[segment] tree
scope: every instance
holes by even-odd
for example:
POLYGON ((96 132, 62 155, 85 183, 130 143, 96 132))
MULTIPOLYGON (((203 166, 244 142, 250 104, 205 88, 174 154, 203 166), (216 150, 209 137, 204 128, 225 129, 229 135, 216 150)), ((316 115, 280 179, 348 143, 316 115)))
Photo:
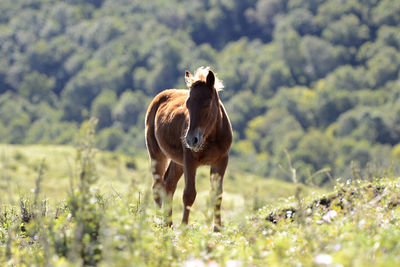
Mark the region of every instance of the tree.
POLYGON ((393 26, 390 26, 384 25, 380 27, 378 31, 378 40, 383 42, 385 45, 394 47, 395 48, 399 50, 400 48, 400 36, 398 33, 398 28, 393 26))
POLYGON ((97 147, 104 150, 109 150, 113 151, 117 149, 119 145, 123 142, 124 137, 124 133, 121 129, 113 128, 107 128, 99 132, 97 139, 97 147))
POLYGON ((271 109, 261 116, 259 116, 250 121, 247 129, 246 130, 246 136, 253 144, 255 148, 258 153, 263 152, 270 154, 275 154, 280 146, 285 136, 291 132, 302 131, 302 127, 296 120, 293 116, 290 116, 286 110, 280 109, 271 109))
POLYGON ((239 138, 244 138, 245 130, 247 128, 248 122, 256 116, 261 113, 261 111, 265 109, 265 105, 261 99, 262 98, 255 98, 250 91, 243 91, 233 96, 225 105, 227 111, 234 129, 237 129, 237 133, 239 134, 239 138), (242 104, 246 102, 246 105, 242 104))
POLYGON ((367 62, 368 69, 369 83, 371 87, 376 88, 382 86, 389 80, 394 80, 397 76, 399 72, 400 63, 400 59, 398 51, 392 47, 386 47, 381 50, 373 57, 367 62))
POLYGON ((281 88, 274 97, 269 103, 268 108, 279 108, 287 110, 296 120, 301 125, 304 130, 311 126, 315 125, 315 117, 313 109, 317 100, 318 100, 316 92, 306 87, 296 86, 292 88, 281 88))
POLYGON ((33 103, 38 103, 42 101, 52 104, 56 101, 56 96, 53 91, 55 84, 55 79, 44 74, 35 71, 24 76, 23 80, 19 86, 18 90, 20 94, 28 99, 33 103))
POLYGON ((336 45, 343 45, 348 47, 353 46, 360 46, 364 42, 370 37, 370 32, 368 26, 362 24, 357 16, 352 14, 342 16, 339 20, 329 24, 326 29, 323 30, 322 36, 330 42, 336 45))
POLYGON ((301 48, 301 36, 294 30, 283 20, 278 23, 275 29, 274 34, 274 38, 281 48, 281 55, 290 70, 291 75, 297 85, 298 84, 303 85, 309 83, 309 78, 306 72, 306 58, 302 49, 301 48))
POLYGON ((91 108, 91 115, 92 117, 96 117, 98 119, 97 128, 100 129, 108 127, 110 127, 113 123, 112 111, 117 102, 117 97, 114 91, 108 90, 106 90, 99 94, 96 98, 92 103, 91 108))
POLYGON ((367 71, 362 67, 355 67, 348 65, 342 65, 329 74, 326 79, 326 86, 332 88, 332 93, 334 93, 333 90, 341 90, 354 91, 361 90, 369 88, 368 82, 366 79, 367 71))
POLYGON ((321 127, 327 127, 336 121, 341 114, 351 109, 355 106, 356 100, 351 94, 345 91, 341 90, 340 91, 335 88, 334 90, 330 90, 320 91, 315 102, 316 103, 313 110, 315 120, 315 124, 321 127))
POLYGON ((301 44, 307 63, 307 72, 313 77, 318 78, 322 78, 334 69, 341 64, 340 55, 340 51, 333 46, 326 40, 311 36, 306 36, 301 40, 301 44))
MULTIPOLYGON (((303 162, 306 166, 310 166, 313 168, 307 171, 304 170, 299 170, 303 173, 303 177, 307 172, 311 174, 324 168, 333 166, 336 156, 336 152, 333 139, 318 130, 313 129, 299 141, 298 147, 294 154, 292 159, 296 167, 297 162, 303 162)), ((325 181, 322 181, 322 183, 327 182, 328 178, 326 177, 325 181)), ((305 180, 305 177, 302 178, 305 180)))
POLYGON ((144 125, 144 118, 147 106, 149 100, 142 91, 137 91, 133 92, 127 89, 119 98, 118 102, 113 111, 113 118, 117 126, 121 127, 123 130, 127 131, 133 126, 140 125, 144 125))
POLYGON ((293 81, 289 67, 282 61, 278 61, 274 63, 276 64, 271 64, 265 71, 261 77, 258 84, 257 89, 257 93, 266 98, 272 96, 277 92, 279 88, 285 86, 289 86, 293 84, 293 81))
POLYGON ((400 4, 398 1, 394 0, 381 0, 383 1, 379 1, 378 5, 372 10, 372 15, 373 21, 377 24, 381 24, 398 25, 400 22, 400 4))
POLYGON ((246 16, 249 21, 254 22, 258 25, 262 32, 263 36, 266 40, 270 39, 275 25, 277 15, 285 10, 284 1, 274 0, 259 0, 254 8, 251 8, 246 11, 246 16))
POLYGON ((174 88, 177 83, 178 77, 183 77, 184 70, 179 67, 181 62, 182 54, 185 49, 183 44, 171 38, 167 38, 166 40, 161 40, 160 44, 160 48, 154 51, 149 60, 150 65, 146 68, 142 67, 139 69, 134 71, 133 76, 133 83, 135 87, 141 90, 145 90, 146 93, 150 95, 154 95, 162 90, 174 88))
POLYGON ((396 143, 396 139, 395 141, 392 134, 393 132, 390 126, 392 123, 388 114, 383 113, 381 110, 375 110, 371 108, 360 108, 357 110, 352 110, 345 113, 339 117, 338 122, 338 127, 337 136, 351 136, 357 140, 366 140, 371 143, 392 144, 392 145, 396 143))
POLYGON ((317 34, 320 30, 320 26, 315 20, 313 15, 308 9, 303 8, 299 8, 291 10, 291 12, 286 14, 285 17, 279 19, 287 21, 288 24, 298 33, 302 36, 312 35, 317 34))
POLYGON ((339 138, 337 144, 338 150, 338 154, 342 156, 336 159, 336 164, 342 168, 351 168, 350 163, 353 162, 357 164, 359 168, 364 168, 367 164, 372 159, 371 152, 371 144, 364 140, 358 141, 349 137, 345 138, 339 138))
POLYGON ((300 8, 306 8, 311 11, 311 13, 316 14, 319 7, 320 9, 321 4, 325 2, 324 0, 289 0, 287 5, 288 5, 289 10, 300 8))
POLYGON ((44 117, 37 120, 32 123, 27 131, 26 135, 24 139, 24 143, 29 144, 34 144, 38 143, 45 144, 72 144, 76 135, 78 129, 76 123, 66 122, 60 122, 54 119, 44 117))

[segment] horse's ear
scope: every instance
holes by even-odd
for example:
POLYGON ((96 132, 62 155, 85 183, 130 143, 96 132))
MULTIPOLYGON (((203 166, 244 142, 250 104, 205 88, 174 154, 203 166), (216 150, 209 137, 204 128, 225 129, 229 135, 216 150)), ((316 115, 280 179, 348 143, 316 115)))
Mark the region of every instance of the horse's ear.
POLYGON ((192 75, 187 69, 185 72, 185 82, 188 88, 190 88, 192 84, 192 79, 193 81, 192 76, 192 75))
POLYGON ((209 87, 214 88, 215 79, 215 75, 214 74, 210 69, 206 79, 206 83, 209 87))

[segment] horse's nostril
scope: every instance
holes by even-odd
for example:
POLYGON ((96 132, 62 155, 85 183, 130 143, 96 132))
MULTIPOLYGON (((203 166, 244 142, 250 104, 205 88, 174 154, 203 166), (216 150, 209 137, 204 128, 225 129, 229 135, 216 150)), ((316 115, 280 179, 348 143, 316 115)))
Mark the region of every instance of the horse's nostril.
POLYGON ((193 145, 197 145, 198 143, 198 138, 196 137, 194 137, 193 141, 193 145))

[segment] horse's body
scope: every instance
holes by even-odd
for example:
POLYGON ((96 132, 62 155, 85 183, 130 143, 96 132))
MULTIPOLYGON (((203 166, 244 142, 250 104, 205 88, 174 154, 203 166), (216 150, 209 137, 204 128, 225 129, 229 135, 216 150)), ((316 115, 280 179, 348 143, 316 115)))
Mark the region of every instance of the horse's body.
POLYGON ((151 161, 154 180, 153 191, 155 200, 161 207, 162 199, 166 200, 166 209, 168 209, 167 224, 172 225, 172 198, 179 180, 183 173, 186 181, 183 197, 184 211, 182 222, 187 224, 190 210, 196 196, 195 180, 196 168, 202 165, 212 166, 210 171, 212 186, 215 197, 215 230, 219 230, 221 224, 220 209, 222 198, 222 181, 228 161, 228 155, 232 140, 232 131, 230 122, 222 103, 219 99, 217 89, 222 88, 222 83, 214 76, 213 72, 207 69, 201 68, 196 71, 194 78, 187 70, 185 77, 189 90, 182 90, 172 89, 163 91, 154 98, 148 109, 146 119, 146 143, 151 161))

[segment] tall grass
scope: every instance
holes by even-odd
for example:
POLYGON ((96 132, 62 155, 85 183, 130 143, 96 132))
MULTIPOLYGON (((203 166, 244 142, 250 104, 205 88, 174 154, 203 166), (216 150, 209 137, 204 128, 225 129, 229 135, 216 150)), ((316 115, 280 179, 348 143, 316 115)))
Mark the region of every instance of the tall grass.
MULTIPOLYGON (((152 201, 151 186, 144 187, 139 183, 144 178, 133 171, 125 192, 115 188, 105 193, 97 187, 105 167, 98 164, 119 166, 115 155, 98 157, 93 145, 95 119, 83 124, 77 139, 75 164, 71 164, 69 193, 63 201, 51 205, 51 199, 45 197, 44 185, 49 178, 51 167, 48 160, 40 160, 37 165, 32 192, 20 194, 19 201, 0 205, 0 265, 11 266, 219 266, 393 266, 400 261, 400 227, 400 181, 394 176, 367 178, 354 169, 354 177, 336 180, 336 188, 329 194, 307 194, 307 187, 297 185, 292 197, 280 199, 268 206, 262 198, 263 192, 275 191, 275 187, 259 188, 257 192, 244 186, 250 177, 233 176, 225 181, 229 190, 229 183, 242 184, 240 190, 247 193, 246 209, 240 211, 237 217, 224 217, 224 226, 219 233, 214 233, 211 226, 212 210, 216 200, 211 193, 207 205, 193 213, 199 215, 186 227, 175 226, 171 228, 163 226, 163 214, 152 201)), ((17 159, 25 162, 31 160, 22 153, 17 159)), ((11 184, 13 177, 3 173, 1 179, 8 179, 11 184)), ((321 174, 317 173, 309 176, 312 178, 321 174)), ((134 169, 142 165, 135 163, 134 169)), ((291 176, 297 172, 290 170, 291 176)), ((203 178, 199 175, 200 185, 203 178)))

